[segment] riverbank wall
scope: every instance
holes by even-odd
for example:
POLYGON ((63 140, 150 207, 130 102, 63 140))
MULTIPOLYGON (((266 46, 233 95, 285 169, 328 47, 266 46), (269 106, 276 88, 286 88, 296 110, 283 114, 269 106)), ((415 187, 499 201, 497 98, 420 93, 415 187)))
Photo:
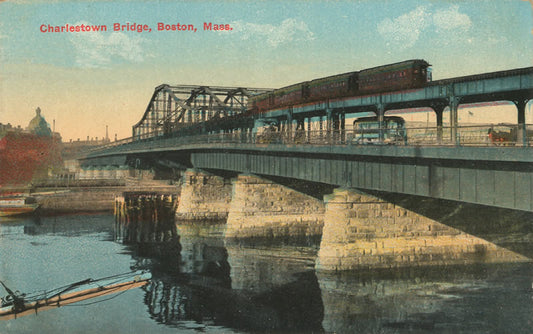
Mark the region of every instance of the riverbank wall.
POLYGON ((113 212, 115 205, 115 198, 122 195, 125 192, 148 192, 175 195, 179 195, 179 185, 168 184, 168 181, 159 181, 125 180, 122 185, 111 185, 103 179, 102 182, 93 182, 89 185, 80 186, 58 187, 39 187, 32 189, 31 196, 35 197, 40 205, 40 213, 45 215, 78 212, 113 212))

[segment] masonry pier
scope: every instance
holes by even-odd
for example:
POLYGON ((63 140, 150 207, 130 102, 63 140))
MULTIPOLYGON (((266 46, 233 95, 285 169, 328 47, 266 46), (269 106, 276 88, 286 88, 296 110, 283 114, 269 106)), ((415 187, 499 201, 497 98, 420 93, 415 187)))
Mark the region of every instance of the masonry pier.
POLYGON ((324 207, 320 200, 269 180, 254 175, 240 174, 233 183, 232 201, 229 210, 226 229, 226 238, 289 238, 293 239, 310 238, 314 236, 320 236, 322 232, 324 207))
POLYGON ((403 208, 375 197, 349 189, 336 189, 333 194, 325 196, 326 209, 324 217, 324 228, 316 266, 317 270, 337 271, 361 269, 417 266, 529 261, 527 258, 489 242, 403 208))
POLYGON ((231 200, 231 192, 232 188, 231 183, 222 177, 210 174, 204 171, 194 169, 190 169, 185 171, 182 178, 181 195, 181 200, 176 212, 176 219, 182 221, 213 221, 218 222, 226 220, 231 200))

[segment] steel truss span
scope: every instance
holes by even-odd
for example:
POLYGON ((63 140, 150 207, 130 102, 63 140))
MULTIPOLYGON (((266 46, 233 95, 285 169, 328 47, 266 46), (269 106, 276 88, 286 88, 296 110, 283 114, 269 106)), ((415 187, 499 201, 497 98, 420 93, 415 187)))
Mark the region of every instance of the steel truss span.
POLYGON ((171 86, 164 83, 156 88, 141 120, 133 126, 133 138, 140 139, 150 136, 166 135, 183 128, 189 128, 193 125, 205 122, 210 120, 246 114, 249 97, 271 91, 271 89, 257 88, 229 87, 184 85, 171 86))

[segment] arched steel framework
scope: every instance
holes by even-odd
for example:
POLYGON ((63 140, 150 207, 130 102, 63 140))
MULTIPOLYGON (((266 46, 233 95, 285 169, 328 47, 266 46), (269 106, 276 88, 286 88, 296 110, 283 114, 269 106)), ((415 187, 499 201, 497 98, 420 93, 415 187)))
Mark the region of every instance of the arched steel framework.
POLYGON ((203 86, 185 85, 171 86, 164 83, 156 88, 142 118, 132 129, 132 134, 135 139, 139 139, 168 134, 178 129, 209 120, 239 115, 246 112, 248 99, 250 96, 270 91, 270 89, 203 86))

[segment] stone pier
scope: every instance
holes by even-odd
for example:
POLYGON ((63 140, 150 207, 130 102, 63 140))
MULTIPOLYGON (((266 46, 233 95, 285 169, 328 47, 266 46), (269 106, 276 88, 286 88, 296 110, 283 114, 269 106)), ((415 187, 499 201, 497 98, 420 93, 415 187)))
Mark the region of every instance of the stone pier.
POLYGON ((336 189, 333 194, 325 196, 326 209, 324 217, 324 228, 316 266, 320 270, 335 271, 359 269, 403 267, 410 266, 439 265, 528 261, 526 257, 500 247, 494 244, 410 211, 372 196, 360 193, 350 189, 336 189))
POLYGON ((230 182, 226 182, 224 178, 199 170, 189 169, 184 173, 182 181, 180 202, 176 212, 176 220, 193 221, 224 221, 227 217, 228 212, 231 200, 231 193, 232 187, 230 182))
POLYGON ((289 237, 293 238, 317 236, 322 233, 324 207, 322 201, 284 186, 254 175, 247 175, 241 174, 233 183, 233 196, 227 220, 226 238, 266 238, 289 237))

